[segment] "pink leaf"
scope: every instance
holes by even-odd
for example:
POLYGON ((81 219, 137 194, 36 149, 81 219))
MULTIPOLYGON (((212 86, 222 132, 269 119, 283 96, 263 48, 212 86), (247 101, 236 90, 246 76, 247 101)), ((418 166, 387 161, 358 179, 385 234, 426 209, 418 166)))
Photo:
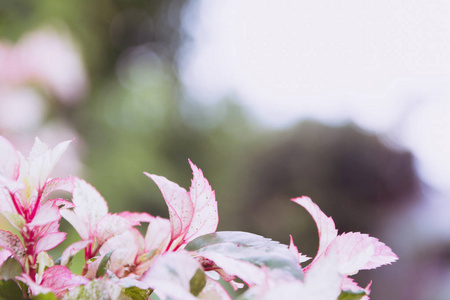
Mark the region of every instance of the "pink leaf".
POLYGON ((80 285, 84 285, 90 282, 85 277, 74 274, 66 267, 58 265, 45 269, 41 282, 41 286, 49 288, 59 297, 65 294, 66 290, 70 290, 80 285))
POLYGON ((190 282, 198 270, 202 270, 200 264, 188 254, 181 252, 171 252, 159 257, 158 257, 148 272, 145 273, 140 280, 144 283, 151 287, 160 298, 165 299, 169 298, 174 299, 193 300, 198 298, 194 297, 190 292, 190 282))
POLYGON ((337 264, 337 257, 334 255, 330 255, 325 257, 323 256, 316 262, 310 265, 311 266, 305 274, 304 287, 305 295, 304 299, 337 299, 340 293, 340 287, 342 280, 342 276, 339 272, 337 264))
POLYGON ((97 224, 95 235, 97 238, 98 244, 101 245, 106 241, 112 237, 120 234, 128 230, 133 226, 140 223, 135 221, 133 222, 116 214, 107 214, 100 219, 97 224))
POLYGON ((61 208, 60 213, 74 228, 78 233, 83 240, 87 240, 90 238, 89 229, 86 223, 85 224, 85 220, 77 216, 72 210, 68 209, 62 209, 61 208))
POLYGON ((16 150, 12 144, 8 140, 2 136, 0 136, 0 175, 10 179, 16 180, 19 175, 19 166, 20 162, 19 157, 16 150))
POLYGON ((73 198, 72 200, 75 206, 74 213, 86 224, 87 228, 91 231, 95 230, 97 224, 100 218, 104 217, 108 212, 108 207, 106 202, 97 190, 92 186, 83 180, 76 178, 74 184, 73 198))
POLYGON ((0 247, 1 247, 10 251, 16 259, 20 262, 22 266, 24 265, 25 255, 26 251, 21 241, 18 236, 15 235, 10 232, 2 230, 0 230, 0 247))
POLYGON ((15 278, 26 284, 31 292, 32 295, 45 294, 52 292, 52 289, 41 285, 36 283, 28 274, 24 273, 22 273, 21 276, 18 276, 15 278))
POLYGON ((349 233, 345 233, 337 237, 330 245, 325 254, 327 255, 332 252, 337 254, 339 267, 341 274, 352 275, 356 274, 360 270, 377 268, 382 265, 389 264, 397 260, 398 258, 392 251, 391 249, 377 239, 366 234, 356 233, 351 232, 349 233))
POLYGON ((302 206, 310 213, 314 220, 317 226, 319 235, 319 246, 317 254, 313 261, 319 258, 318 257, 324 253, 328 246, 337 236, 337 231, 334 222, 331 217, 326 216, 315 203, 313 203, 309 197, 302 196, 298 198, 292 199, 292 201, 302 206))
POLYGON ((48 195, 52 192, 58 190, 66 191, 72 194, 74 186, 73 183, 74 179, 73 177, 69 177, 67 178, 55 178, 50 180, 46 182, 44 190, 42 195, 43 199, 47 198, 48 195))
POLYGON ((187 232, 193 217, 194 208, 187 191, 176 184, 161 176, 145 173, 144 173, 156 183, 160 190, 169 208, 169 215, 172 229, 171 240, 174 240, 187 232))
POLYGON ((41 142, 37 136, 35 142, 30 153, 29 160, 29 173, 34 186, 40 189, 44 187, 48 177, 53 169, 55 165, 58 161, 67 148, 71 141, 67 141, 60 143, 52 149, 49 149, 47 145, 41 142))
POLYGON ((188 231, 185 240, 189 241, 198 236, 215 232, 217 228, 218 222, 217 202, 215 200, 215 193, 212 189, 207 179, 203 175, 202 171, 194 164, 189 160, 190 165, 193 171, 193 177, 190 189, 190 198, 194 207, 194 214, 188 231))
POLYGON ((166 248, 169 242, 170 236, 170 224, 169 220, 157 217, 148 225, 147 232, 145 236, 145 252, 149 252, 157 249, 161 250, 166 248))
POLYGON ((32 228, 38 226, 42 226, 50 223, 53 222, 59 221, 60 217, 61 217, 59 211, 58 207, 54 204, 57 204, 51 201, 48 201, 39 207, 35 216, 31 222, 25 225, 29 228, 32 228))
POLYGON ((62 242, 63 242, 66 236, 66 233, 62 232, 58 232, 54 233, 51 233, 46 235, 39 239, 37 243, 36 244, 36 253, 38 253, 42 251, 47 251, 54 248, 62 242))

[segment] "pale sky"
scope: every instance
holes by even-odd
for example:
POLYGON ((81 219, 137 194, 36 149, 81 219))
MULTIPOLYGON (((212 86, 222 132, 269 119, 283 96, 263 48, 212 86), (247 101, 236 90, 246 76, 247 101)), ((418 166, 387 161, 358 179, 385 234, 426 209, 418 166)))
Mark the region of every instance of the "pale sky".
POLYGON ((216 101, 227 94, 233 93, 239 96, 243 105, 258 119, 269 126, 280 127, 290 125, 305 117, 312 117, 328 123, 336 123, 351 120, 365 129, 383 134, 412 151, 418 158, 418 167, 425 180, 442 189, 450 190, 450 1, 397 0, 379 0, 375 1, 349 0, 301 1, 297 0, 275 1, 237 0, 215 1, 196 1, 199 9, 195 16, 187 14, 185 22, 195 41, 193 50, 187 54, 182 76, 187 87, 194 97, 206 103, 216 101))

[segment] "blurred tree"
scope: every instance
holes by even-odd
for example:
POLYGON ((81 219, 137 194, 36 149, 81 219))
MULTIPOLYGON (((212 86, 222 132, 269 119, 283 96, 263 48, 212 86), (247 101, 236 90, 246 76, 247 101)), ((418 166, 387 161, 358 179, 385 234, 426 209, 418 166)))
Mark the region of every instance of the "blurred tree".
MULTIPOLYGON (((302 209, 287 201, 291 198, 304 195, 311 197, 327 215, 332 215, 339 231, 359 231, 376 235, 377 225, 388 211, 395 210, 416 199, 419 191, 419 180, 415 172, 411 153, 393 149, 385 145, 377 136, 363 132, 354 126, 331 127, 314 122, 303 122, 296 127, 268 137, 264 140, 264 147, 259 147, 260 151, 253 152, 246 165, 247 177, 243 199, 245 203, 243 213, 247 222, 246 228, 253 232, 258 232, 288 243, 286 232, 296 235, 305 235, 305 229, 311 235, 317 236, 315 225, 302 209)), ((315 237, 305 237, 300 239, 311 248, 301 247, 308 255, 314 255, 317 247, 315 242, 307 243, 315 237)))

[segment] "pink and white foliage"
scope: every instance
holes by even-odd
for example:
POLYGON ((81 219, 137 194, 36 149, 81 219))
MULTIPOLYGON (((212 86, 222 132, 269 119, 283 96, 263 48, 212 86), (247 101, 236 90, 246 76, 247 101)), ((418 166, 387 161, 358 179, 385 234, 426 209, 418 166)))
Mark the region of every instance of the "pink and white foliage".
MULTIPOLYGON (((119 278, 128 278, 120 281, 121 284, 129 282, 129 280, 134 279, 138 280, 151 264, 153 259, 166 252, 167 247, 170 241, 170 221, 156 216, 149 224, 145 238, 141 235, 139 231, 134 228, 128 230, 119 235, 114 236, 104 243, 99 250, 99 258, 88 266, 87 277, 94 278, 101 260, 107 254, 112 250, 109 267, 109 270, 119 278)), ((140 284, 140 282, 134 281, 135 285, 140 284)))
POLYGON ((349 277, 361 270, 367 270, 391 263, 398 259, 391 249, 374 237, 356 232, 338 234, 332 218, 325 215, 316 204, 306 197, 291 199, 310 213, 317 225, 319 234, 319 246, 317 254, 310 264, 303 269, 300 265, 310 259, 300 253, 291 238, 289 247, 257 235, 243 232, 215 232, 218 224, 217 204, 214 192, 200 169, 190 161, 193 177, 189 191, 161 176, 146 173, 159 187, 169 210, 169 219, 154 217, 146 213, 123 212, 116 214, 109 213, 107 203, 95 188, 83 180, 75 177, 50 179, 49 174, 71 141, 64 142, 51 149, 37 138, 28 158, 20 154, 9 141, 0 136, 0 211, 18 231, 18 235, 0 229, 0 278, 14 278, 24 283, 21 287, 24 296, 52 293, 59 299, 91 298, 96 299, 129 299, 135 292, 145 296, 154 291, 161 299, 232 299, 217 280, 221 277, 236 290, 244 285, 234 281, 237 277, 250 288, 238 299, 308 299, 333 300, 347 295, 369 300, 370 285, 362 289, 349 277), (61 216, 71 223, 81 238, 63 251, 59 265, 46 253, 61 243, 67 234, 58 230, 61 216), (85 263, 82 276, 75 274, 67 267, 74 254, 85 249, 85 263), (69 191, 73 196, 71 202, 63 199, 49 199, 54 190, 69 191), (149 223, 144 237, 136 227, 143 222, 149 223))
POLYGON ((89 283, 89 279, 72 273, 69 269, 63 266, 56 265, 46 269, 40 281, 36 282, 29 276, 27 274, 23 274, 19 279, 30 287, 31 293, 33 295, 44 294, 52 292, 54 293, 56 297, 62 297, 67 291, 75 288, 75 287, 89 283))
POLYGON ((177 252, 167 253, 157 259, 152 267, 144 275, 141 279, 141 281, 147 284, 150 288, 154 289, 156 294, 162 299, 184 300, 197 299, 194 295, 190 293, 190 281, 195 276, 197 271, 201 270, 201 266, 198 261, 197 261, 189 255, 181 251, 177 252))
POLYGON ((194 213, 192 217, 188 231, 185 237, 185 241, 188 242, 192 240, 196 237, 216 231, 218 224, 217 202, 215 200, 215 194, 207 179, 203 176, 203 172, 194 164, 189 159, 189 163, 193 172, 193 177, 189 193, 194 209, 194 213))
POLYGON ((338 271, 343 277, 343 288, 348 284, 346 276, 356 274, 360 270, 364 270, 373 269, 396 261, 398 258, 389 247, 377 239, 366 234, 358 233, 344 233, 338 236, 333 220, 325 215, 316 204, 312 202, 310 198, 306 197, 292 199, 292 201, 304 207, 310 213, 317 225, 319 234, 319 248, 315 258, 310 265, 305 268, 306 274, 318 261, 326 259, 330 256, 336 257, 337 261, 338 271))
POLYGON ((7 161, 2 158, 0 162, 0 211, 19 232, 22 237, 23 241, 16 236, 6 231, 1 231, 0 240, 1 246, 11 251, 22 266, 23 270, 33 275, 36 269, 37 257, 40 252, 49 250, 55 247, 65 239, 66 234, 58 231, 60 215, 58 205, 65 205, 66 201, 62 200, 47 200, 47 196, 54 190, 63 188, 71 190, 71 183, 60 184, 53 180, 48 178, 52 169, 67 148, 70 141, 64 142, 51 149, 37 138, 27 159, 20 153, 4 138, 0 136, 0 157, 7 157, 7 161))
POLYGON ((193 171, 193 178, 191 184, 190 191, 188 192, 177 184, 172 182, 161 176, 145 173, 143 173, 149 177, 158 185, 168 206, 171 226, 171 248, 174 249, 190 241, 196 237, 205 234, 215 232, 218 222, 217 202, 215 200, 215 194, 201 170, 189 160, 190 165, 193 171))
POLYGON ((304 280, 286 280, 282 277, 276 276, 266 268, 262 268, 265 272, 264 284, 252 286, 244 295, 243 299, 256 299, 260 300, 279 299, 298 299, 331 300, 336 300, 341 292, 341 285, 342 279, 337 269, 336 257, 330 256, 318 262, 305 274, 304 280))
MULTIPOLYGON (((154 218, 144 215, 125 212, 119 215, 130 219, 150 222, 144 239, 136 229, 132 228, 110 237, 105 243, 99 243, 99 258, 88 266, 87 277, 94 277, 101 259, 112 250, 109 270, 119 278, 139 278, 152 262, 152 259, 168 251, 175 251, 190 240, 202 234, 214 232, 218 224, 217 207, 214 193, 201 171, 189 160, 193 173, 192 185, 189 192, 172 182, 161 176, 147 174, 160 188, 169 209, 170 221, 159 217, 154 218)), ((95 196, 96 202, 105 203, 100 195, 91 187, 84 187, 95 196)), ((69 211, 62 213, 70 222, 76 224, 82 223, 80 219, 75 222, 70 220, 76 217, 69 211)), ((74 192, 74 205, 78 205, 75 197, 77 188, 74 192)), ((103 214, 107 210, 101 205, 103 214)), ((83 218, 89 220, 87 216, 83 218)), ((106 222, 112 224, 114 222, 106 222)))
POLYGON ((173 241, 180 237, 183 238, 189 227, 194 211, 193 203, 190 199, 188 192, 177 184, 168 180, 165 177, 144 173, 155 182, 160 189, 163 196, 169 209, 169 215, 171 226, 171 240, 173 241))
POLYGON ((5 138, 0 138, 0 156, 6 155, 13 158, 13 163, 2 162, 2 169, 0 172, 0 198, 1 202, 0 209, 5 216, 13 225, 20 226, 25 222, 30 222, 35 216, 40 204, 46 200, 45 197, 49 195, 53 190, 62 188, 71 191, 70 184, 61 185, 54 182, 48 178, 54 166, 67 148, 70 142, 68 141, 58 144, 55 148, 51 149, 37 138, 36 139, 28 158, 26 158, 9 145, 5 138), (17 153, 14 156, 13 152, 17 153), (16 157, 20 158, 17 161, 16 157), (52 183, 47 186, 51 181, 52 183))
POLYGON ((75 177, 74 182, 73 196, 72 200, 74 208, 67 206, 60 210, 61 215, 73 226, 85 243, 76 242, 69 247, 70 249, 64 255, 64 262, 68 262, 68 256, 76 250, 86 249, 85 257, 89 259, 95 256, 100 248, 108 239, 121 234, 128 230, 133 226, 140 224, 138 220, 148 220, 153 218, 149 215, 144 213, 139 214, 135 214, 127 212, 122 214, 112 214, 108 213, 108 207, 105 200, 95 188, 83 180, 75 177), (84 247, 80 248, 81 244, 84 247))

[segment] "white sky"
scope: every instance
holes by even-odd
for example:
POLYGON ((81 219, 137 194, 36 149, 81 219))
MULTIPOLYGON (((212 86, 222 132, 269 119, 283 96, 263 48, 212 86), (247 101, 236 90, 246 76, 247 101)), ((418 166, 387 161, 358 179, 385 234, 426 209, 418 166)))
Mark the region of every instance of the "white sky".
POLYGON ((419 169, 428 182, 450 191, 450 1, 396 0, 343 0, 305 1, 295 0, 275 1, 237 0, 215 1, 196 1, 199 8, 196 14, 188 14, 185 21, 195 40, 194 50, 188 54, 183 71, 184 83, 196 98, 205 102, 216 101, 231 91, 240 97, 244 106, 265 124, 278 127, 286 126, 306 117, 313 117, 319 120, 334 123, 351 119, 365 129, 383 133, 414 151, 419 159, 419 169))

